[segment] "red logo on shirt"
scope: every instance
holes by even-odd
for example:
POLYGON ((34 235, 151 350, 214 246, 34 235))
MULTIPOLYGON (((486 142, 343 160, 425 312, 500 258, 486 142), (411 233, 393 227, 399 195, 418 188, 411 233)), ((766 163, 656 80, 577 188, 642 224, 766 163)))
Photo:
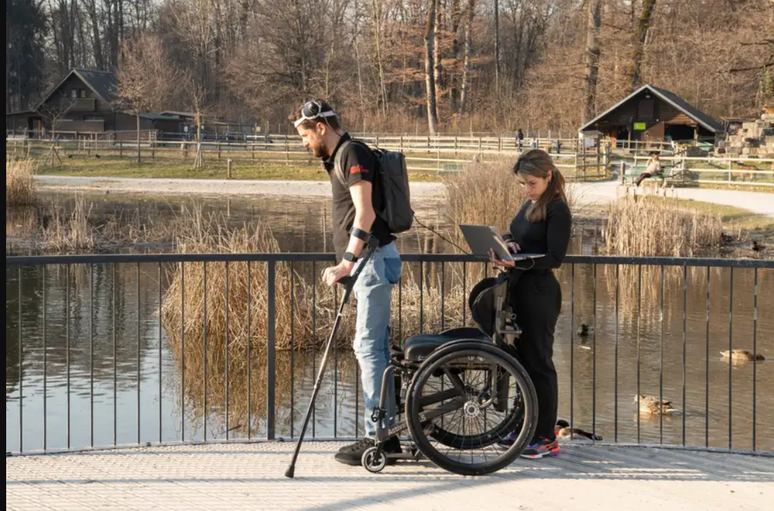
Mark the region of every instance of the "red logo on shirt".
POLYGON ((361 165, 356 165, 351 167, 350 168, 350 173, 351 175, 360 174, 367 174, 369 170, 365 168, 361 165))

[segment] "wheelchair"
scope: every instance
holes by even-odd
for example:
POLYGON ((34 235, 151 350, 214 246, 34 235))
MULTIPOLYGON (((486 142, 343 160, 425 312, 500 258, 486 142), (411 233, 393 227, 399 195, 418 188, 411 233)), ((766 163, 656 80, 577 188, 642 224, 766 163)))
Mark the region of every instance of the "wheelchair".
POLYGON ((517 359, 518 341, 521 333, 508 301, 509 274, 503 271, 498 277, 485 279, 476 285, 469 296, 468 304, 477 327, 454 328, 437 334, 410 336, 400 348, 393 348, 391 364, 384 373, 379 406, 373 410, 371 418, 376 424, 375 446, 363 453, 361 465, 371 473, 381 472, 391 461, 427 459, 444 470, 465 476, 479 476, 493 473, 507 466, 520 456, 534 435, 538 414, 537 398, 534 387, 526 371, 517 359), (393 436, 401 437, 410 432, 411 442, 402 442, 402 454, 385 453, 382 445, 393 436), (395 427, 384 427, 391 386, 395 391, 396 408, 395 427), (512 443, 502 443, 508 435, 516 436, 512 443))

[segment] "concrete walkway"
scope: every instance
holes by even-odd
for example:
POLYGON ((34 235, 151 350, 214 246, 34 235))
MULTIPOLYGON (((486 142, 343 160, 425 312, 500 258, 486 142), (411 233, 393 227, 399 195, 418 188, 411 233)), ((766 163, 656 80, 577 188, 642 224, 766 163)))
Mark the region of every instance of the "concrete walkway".
POLYGON ((518 461, 495 475, 477 478, 466 478, 445 472, 425 462, 399 464, 373 476, 360 467, 341 466, 331 458, 342 443, 309 443, 304 446, 294 481, 283 476, 293 450, 293 443, 272 443, 161 447, 87 453, 6 458, 6 507, 12 510, 257 510, 283 510, 326 511, 364 509, 441 511, 508 510, 719 510, 769 510, 774 499, 774 458, 744 455, 626 447, 610 447, 564 444, 561 458, 518 461))
MULTIPOLYGON (((189 195, 277 196, 330 197, 330 183, 323 181, 280 181, 228 180, 120 178, 37 176, 38 181, 43 189, 55 191, 83 191, 103 193, 137 193, 189 195)), ((680 198, 739 207, 761 214, 774 217, 774 193, 751 192, 728 190, 698 189, 670 189, 669 192, 680 198)), ((572 185, 575 189, 581 205, 604 205, 616 199, 618 187, 616 180, 599 183, 580 183, 572 185)), ((444 187, 442 183, 413 182, 411 186, 412 201, 441 197, 444 187)))

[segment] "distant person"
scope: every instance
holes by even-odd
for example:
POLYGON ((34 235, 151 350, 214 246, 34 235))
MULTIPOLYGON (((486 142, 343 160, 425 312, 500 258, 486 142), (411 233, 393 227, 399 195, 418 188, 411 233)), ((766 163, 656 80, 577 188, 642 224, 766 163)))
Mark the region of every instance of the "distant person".
POLYGON ((520 127, 517 131, 515 136, 518 150, 521 152, 523 149, 524 134, 521 128, 520 127))
POLYGON ((638 188, 644 180, 650 178, 657 176, 661 178, 662 172, 659 155, 654 153, 648 161, 646 169, 637 179, 635 183, 638 188))

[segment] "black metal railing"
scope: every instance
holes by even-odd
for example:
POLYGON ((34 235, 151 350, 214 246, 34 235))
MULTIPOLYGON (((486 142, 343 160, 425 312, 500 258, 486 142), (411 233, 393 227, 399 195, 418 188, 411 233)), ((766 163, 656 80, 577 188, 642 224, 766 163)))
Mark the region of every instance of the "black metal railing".
MULTIPOLYGON (((6 257, 7 453, 44 452, 136 444, 294 437, 306 390, 317 367, 317 347, 322 292, 317 284, 318 268, 334 261, 333 254, 175 254, 141 255, 101 255, 6 257), (216 336, 207 330, 216 311, 208 310, 208 265, 222 265, 225 272, 223 379, 214 376, 209 345, 216 336), (246 265, 246 388, 235 391, 232 353, 238 349, 231 299, 235 265, 246 265), (201 265, 201 346, 186 345, 191 320, 199 311, 185 310, 190 265, 201 265), (163 318, 170 270, 181 280, 180 324, 167 324, 163 318), (297 316, 310 306, 311 353, 296 350, 304 325, 297 316), (278 301, 289 300, 287 339, 280 339, 286 350, 278 349, 278 301), (265 335, 256 340, 254 306, 257 299, 265 300, 265 335), (191 378, 187 348, 202 354, 199 376, 191 378), (309 303, 300 304, 296 289, 308 272, 309 303), (255 289, 256 266, 262 266, 266 289, 255 289), (289 365, 289 375, 279 376, 278 355, 289 365), (260 357, 255 357, 255 340, 266 343, 260 357), (64 430, 64 437, 53 446, 50 437, 64 430), (287 273, 279 280, 278 265, 290 265, 287 273), (172 333, 180 340, 173 348, 167 340, 172 333)), ((773 383, 770 367, 759 364, 757 355, 774 352, 772 341, 774 319, 757 314, 760 306, 769 311, 774 297, 773 260, 645 257, 569 256, 557 274, 566 297, 555 343, 555 357, 560 377, 561 414, 568 415, 571 427, 585 427, 613 442, 761 452, 774 451, 771 435, 759 435, 759 419, 774 412, 774 397, 758 395, 759 377, 773 383), (712 346, 718 346, 723 314, 728 313, 726 348, 751 347, 748 364, 736 364, 711 355, 712 346), (635 391, 636 418, 626 421, 620 393, 635 391), (727 372, 727 398, 718 405, 719 374, 727 372), (591 323, 590 338, 576 334, 577 325, 591 323), (679 395, 676 414, 662 407, 679 395), (727 425, 727 439, 721 437, 719 424, 727 425), (641 407, 655 401, 656 412, 641 407), (653 395, 639 398, 648 387, 653 395)), ((472 256, 403 254, 406 269, 397 290, 393 329, 399 340, 409 334, 440 330, 469 322, 466 307, 468 285, 493 270, 472 256), (408 281, 415 284, 412 309, 405 303, 408 281)), ((337 350, 330 376, 330 399, 315 411, 311 434, 319 438, 358 437, 361 417, 358 372, 350 354, 337 350)))

